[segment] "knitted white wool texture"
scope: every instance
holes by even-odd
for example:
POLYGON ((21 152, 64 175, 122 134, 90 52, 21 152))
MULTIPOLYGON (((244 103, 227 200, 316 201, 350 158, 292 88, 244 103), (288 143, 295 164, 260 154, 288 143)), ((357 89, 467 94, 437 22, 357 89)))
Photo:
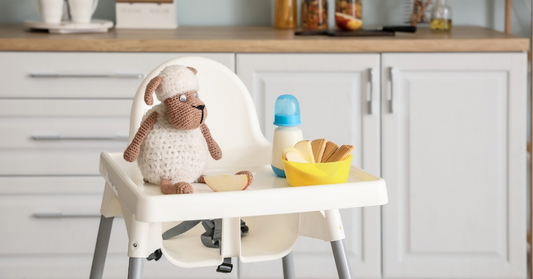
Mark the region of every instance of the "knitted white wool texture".
POLYGON ((139 167, 144 178, 150 182, 156 184, 160 184, 161 179, 170 179, 173 183, 184 182, 192 183, 197 180, 204 170, 208 159, 209 153, 207 144, 200 128, 189 130, 177 130, 170 122, 163 103, 159 104, 150 109, 143 118, 143 122, 155 110, 158 114, 158 119, 143 142, 140 148, 140 153, 137 160, 139 167))
POLYGON ((183 93, 190 91, 199 91, 199 86, 198 81, 196 75, 189 69, 185 66, 181 65, 168 65, 160 72, 159 76, 163 78, 161 83, 155 91, 157 98, 162 102, 166 99, 174 96, 178 94, 183 93))

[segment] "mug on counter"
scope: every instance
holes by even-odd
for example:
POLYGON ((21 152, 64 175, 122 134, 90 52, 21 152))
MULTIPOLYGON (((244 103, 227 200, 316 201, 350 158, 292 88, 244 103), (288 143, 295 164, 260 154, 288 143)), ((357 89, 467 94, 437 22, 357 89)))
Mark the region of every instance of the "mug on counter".
POLYGON ((35 0, 31 2, 33 2, 37 10, 45 23, 60 23, 62 18, 63 10, 64 0, 35 0))
POLYGON ((90 23, 93 14, 96 9, 99 0, 68 0, 71 18, 73 23, 90 23))

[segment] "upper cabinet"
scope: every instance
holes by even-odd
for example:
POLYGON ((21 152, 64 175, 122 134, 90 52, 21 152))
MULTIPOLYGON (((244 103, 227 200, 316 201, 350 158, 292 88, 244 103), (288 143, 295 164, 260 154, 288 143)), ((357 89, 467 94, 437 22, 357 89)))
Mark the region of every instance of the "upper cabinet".
POLYGON ((383 207, 383 276, 387 278, 526 278, 526 87, 527 59, 525 53, 493 53, 489 54, 383 54, 382 59, 382 177, 386 180, 389 196, 389 204, 383 207))
MULTIPOLYGON (((237 73, 249 90, 255 103, 262 130, 268 140, 272 140, 275 101, 278 96, 284 94, 294 95, 300 102, 303 135, 305 139, 325 138, 339 144, 350 144, 355 147, 353 165, 360 167, 376 175, 380 175, 380 108, 379 103, 380 81, 380 54, 237 54, 237 73)), ((381 276, 381 262, 380 207, 344 210, 342 214, 346 237, 345 241, 354 278, 376 278, 381 276)), ((295 260, 296 276, 300 278, 336 278, 337 274, 333 260, 329 243, 301 237, 295 250, 295 260)), ((281 261, 273 263, 241 264, 239 271, 242 278, 281 278, 281 261)))

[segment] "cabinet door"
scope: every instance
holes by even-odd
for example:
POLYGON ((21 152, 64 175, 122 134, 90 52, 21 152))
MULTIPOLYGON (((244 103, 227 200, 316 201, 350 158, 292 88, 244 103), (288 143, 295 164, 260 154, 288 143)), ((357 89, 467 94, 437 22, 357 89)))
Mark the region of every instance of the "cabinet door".
MULTIPOLYGON (((353 164, 379 176, 380 172, 379 150, 380 146, 379 129, 380 112, 379 103, 379 70, 380 56, 376 54, 344 55, 326 54, 237 54, 237 73, 250 91, 256 106, 262 130, 267 139, 271 140, 274 128, 274 104, 277 97, 283 94, 293 94, 299 101, 301 110, 302 130, 305 139, 325 138, 339 144, 350 144, 355 146, 353 164)), ((380 234, 380 207, 370 208, 342 210, 342 214, 346 236, 345 241, 350 264, 355 278, 363 278, 381 277, 380 234)), ((338 278, 329 243, 300 236, 294 253, 296 276, 300 278, 338 278)), ((282 278, 282 265, 280 260, 266 263, 241 264, 240 272, 241 278, 282 278)))
POLYGON ((391 278, 526 278, 526 73, 527 59, 525 53, 492 53, 488 54, 384 54, 382 58, 382 177, 386 180, 389 196, 389 204, 383 207, 383 241, 384 277, 391 278))

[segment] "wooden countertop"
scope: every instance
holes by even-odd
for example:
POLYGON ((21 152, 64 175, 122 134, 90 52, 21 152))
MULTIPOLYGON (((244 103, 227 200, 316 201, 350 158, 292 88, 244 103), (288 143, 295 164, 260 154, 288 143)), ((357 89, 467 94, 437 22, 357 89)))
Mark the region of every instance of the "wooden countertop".
POLYGON ((432 33, 428 28, 421 28, 414 34, 398 33, 393 37, 357 37, 295 36, 294 31, 273 29, 269 27, 181 27, 171 30, 143 30, 113 29, 108 33, 86 34, 72 34, 64 35, 41 32, 27 32, 22 25, 0 25, 0 51, 76 51, 99 52, 261 52, 274 53, 278 52, 307 53, 333 52, 338 53, 373 52, 476 52, 529 51, 529 40, 482 27, 469 27, 455 26, 451 33, 432 33))

